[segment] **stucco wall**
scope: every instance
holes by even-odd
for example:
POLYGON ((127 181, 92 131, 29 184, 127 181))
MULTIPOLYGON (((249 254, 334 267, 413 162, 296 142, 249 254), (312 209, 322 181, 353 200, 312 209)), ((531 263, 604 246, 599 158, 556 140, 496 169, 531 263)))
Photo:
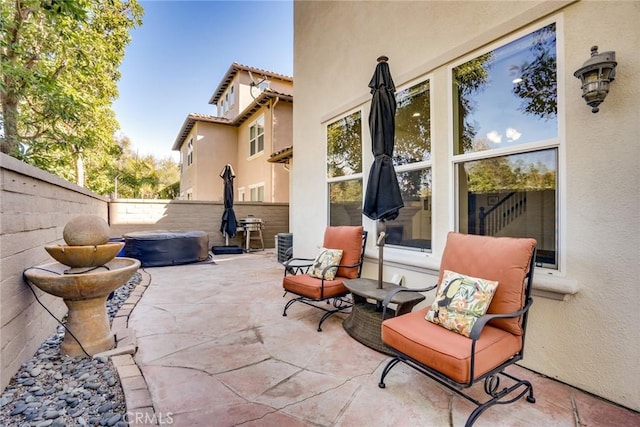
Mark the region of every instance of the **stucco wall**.
MULTIPOLYGON (((529 323, 524 366, 639 411, 640 407, 640 370, 637 362, 640 349, 640 335, 634 327, 640 320, 637 304, 640 299, 640 287, 634 286, 640 273, 640 196, 640 155, 639 134, 640 58, 636 51, 640 43, 640 2, 476 2, 335 2, 295 1, 294 6, 294 67, 296 75, 296 102, 294 108, 295 163, 292 170, 291 221, 296 256, 312 256, 317 250, 327 219, 327 199, 325 153, 325 122, 361 106, 365 124, 369 109, 368 85, 378 56, 387 55, 396 86, 430 74, 432 104, 433 252, 427 254, 385 249, 385 279, 398 272, 406 277, 408 286, 417 287, 434 282, 447 231, 454 229, 455 218, 451 154, 451 106, 447 66, 458 58, 540 20, 552 17, 558 22, 558 88, 561 130, 560 197, 559 226, 562 269, 557 272, 540 269, 535 274, 537 291, 529 323), (601 51, 615 50, 619 69, 609 95, 598 114, 593 114, 581 98, 579 82, 572 74, 589 56, 590 46, 597 44, 601 51), (540 297, 550 287, 556 296, 566 294, 563 301, 540 297)), ((370 238, 365 276, 375 277, 377 252, 370 238)), ((369 129, 363 127, 365 180, 371 163, 369 129)), ((375 224, 365 218, 362 223, 375 236, 375 224)))
POLYGON ((290 103, 273 100, 258 110, 238 128, 237 149, 237 158, 236 179, 234 183, 235 194, 238 200, 238 190, 244 189, 245 201, 250 201, 250 187, 260 184, 264 185, 264 202, 289 203, 289 191, 288 172, 280 165, 269 163, 267 160, 272 153, 287 145, 291 145, 292 108, 290 103), (264 116, 264 151, 252 156, 249 155, 249 142, 250 128, 260 116, 264 116))
POLYGON ((235 168, 236 166, 237 134, 237 128, 233 126, 204 122, 197 122, 182 146, 182 157, 184 172, 181 176, 181 193, 193 189, 193 200, 222 201, 224 181, 220 178, 220 173, 228 162, 235 168), (186 161, 187 157, 186 151, 187 143, 191 137, 194 142, 194 152, 193 163, 187 167, 186 161))
MULTIPOLYGON (((278 102, 275 107, 273 120, 274 124, 273 129, 272 153, 277 152, 288 146, 292 145, 293 119, 293 104, 288 102, 278 102)), ((273 185, 274 191, 273 202, 285 203, 289 203, 289 184, 290 174, 287 165, 281 164, 272 164, 273 176, 273 185)))
MULTIPOLYGON (((22 273, 26 268, 52 262, 52 258, 44 251, 44 246, 63 243, 62 236, 63 228, 70 219, 80 214, 95 214, 107 219, 107 201, 86 190, 17 160, 4 154, 0 154, 0 178, 1 186, 0 209, 0 304, 0 355, 0 387, 5 388, 22 363, 29 359, 48 336, 55 332, 57 323, 36 301, 33 295, 22 279, 22 273)), ((60 298, 54 297, 34 288, 41 301, 60 319, 66 314, 66 307, 60 298)))

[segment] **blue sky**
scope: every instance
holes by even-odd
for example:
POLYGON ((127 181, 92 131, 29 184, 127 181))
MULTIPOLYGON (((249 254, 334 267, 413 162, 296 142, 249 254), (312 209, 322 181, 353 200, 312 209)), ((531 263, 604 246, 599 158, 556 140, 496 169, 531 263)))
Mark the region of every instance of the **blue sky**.
POLYGON ((130 138, 133 147, 140 155, 151 154, 158 158, 171 157, 178 161, 179 154, 170 150, 188 113, 217 114, 208 100, 233 61, 291 76, 293 75, 293 1, 139 1, 145 10, 142 25, 131 32, 132 39, 120 68, 119 97, 113 106, 123 134, 130 138))

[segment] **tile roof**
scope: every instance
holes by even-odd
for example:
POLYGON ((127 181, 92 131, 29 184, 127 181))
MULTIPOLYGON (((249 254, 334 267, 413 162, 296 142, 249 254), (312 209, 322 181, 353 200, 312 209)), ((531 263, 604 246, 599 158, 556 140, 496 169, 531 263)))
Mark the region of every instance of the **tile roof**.
POLYGON ((180 150, 180 146, 181 146, 185 139, 192 129, 196 122, 205 122, 225 124, 231 124, 231 121, 225 118, 202 114, 196 113, 190 113, 186 118, 180 130, 172 147, 172 150, 176 151, 180 150))
POLYGON ((271 163, 289 163, 289 159, 293 158, 293 146, 288 146, 271 154, 267 161, 271 163))
POLYGON ((178 151, 186 138, 191 131, 196 122, 206 122, 239 127, 244 122, 263 106, 273 99, 277 99, 283 102, 293 102, 293 95, 279 92, 269 89, 265 89, 258 97, 232 120, 226 118, 196 113, 190 113, 185 120, 178 134, 171 150, 178 151))
POLYGON ((215 90, 209 101, 209 104, 215 104, 223 94, 231 82, 239 71, 245 71, 276 79, 293 82, 293 77, 258 68, 245 65, 233 62, 218 86, 215 90))

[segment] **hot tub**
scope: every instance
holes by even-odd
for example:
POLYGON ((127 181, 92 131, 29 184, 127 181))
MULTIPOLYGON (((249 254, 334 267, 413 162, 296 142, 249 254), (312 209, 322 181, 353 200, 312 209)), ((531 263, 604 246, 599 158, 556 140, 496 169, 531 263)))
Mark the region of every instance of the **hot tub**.
POLYGON ((142 267, 177 265, 198 262, 207 260, 209 256, 208 250, 209 242, 208 235, 203 231, 159 231, 132 232, 124 235, 125 245, 125 256, 140 260, 142 267))

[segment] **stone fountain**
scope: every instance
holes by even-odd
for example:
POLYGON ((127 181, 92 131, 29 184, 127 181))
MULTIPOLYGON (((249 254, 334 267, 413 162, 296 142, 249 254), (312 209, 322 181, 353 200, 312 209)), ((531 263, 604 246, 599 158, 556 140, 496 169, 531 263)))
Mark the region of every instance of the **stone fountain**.
POLYGON ((110 327, 106 309, 106 299, 110 293, 128 281, 135 273, 140 265, 140 260, 116 256, 125 244, 121 242, 109 243, 110 230, 108 225, 101 217, 94 215, 83 215, 74 218, 67 223, 63 231, 63 235, 66 245, 45 246, 45 250, 58 262, 42 265, 25 270, 24 274, 28 281, 43 291, 63 299, 68 308, 66 327, 71 333, 66 333, 61 348, 61 353, 74 357, 87 354, 92 355, 114 348, 115 339, 110 327))

